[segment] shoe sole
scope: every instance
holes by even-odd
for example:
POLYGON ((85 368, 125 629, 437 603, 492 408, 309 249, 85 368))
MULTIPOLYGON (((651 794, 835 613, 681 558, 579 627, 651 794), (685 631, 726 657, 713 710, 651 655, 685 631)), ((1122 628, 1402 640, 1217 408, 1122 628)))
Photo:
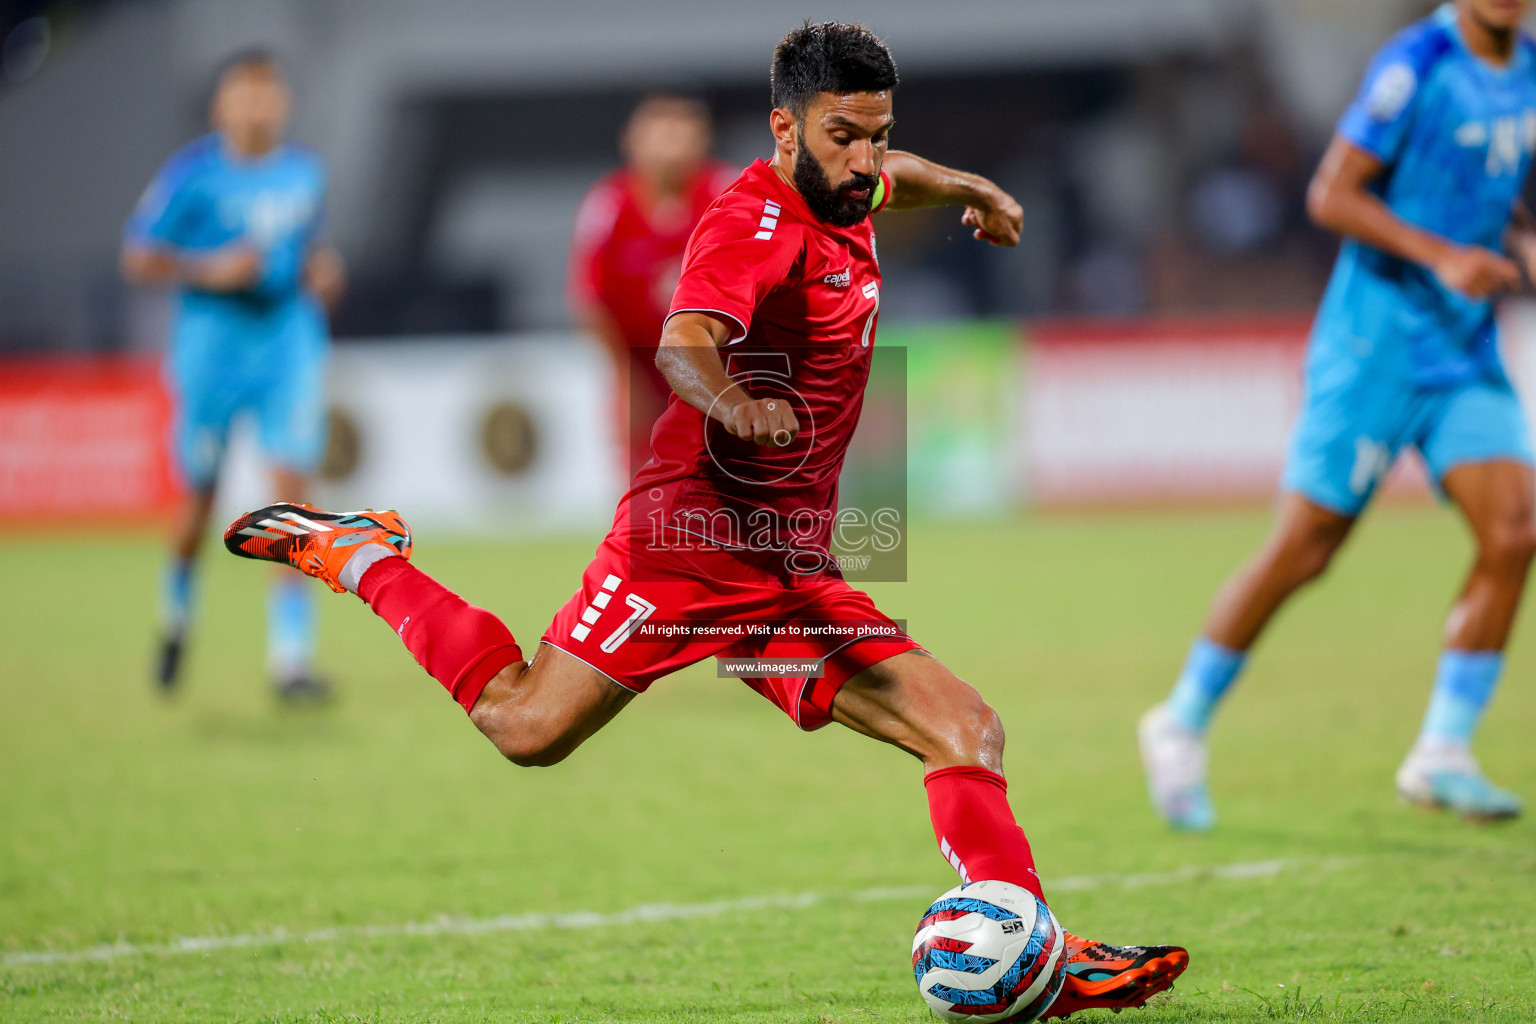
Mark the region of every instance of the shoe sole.
POLYGON ((310 692, 306 691, 294 692, 277 689, 274 693, 274 697, 281 706, 289 708, 311 708, 327 706, 335 702, 334 694, 328 692, 310 692))
POLYGON ((1074 1001, 1080 1000, 1085 1004, 1067 1008, 1063 1007, 1063 1012, 1054 1012, 1058 1009, 1054 1004, 1040 1019, 1066 1019, 1075 1013, 1097 1009, 1108 1009, 1117 1014, 1126 1008, 1139 1008, 1154 996, 1173 988, 1175 982, 1189 966, 1189 954, 1184 949, 1150 961, 1134 971, 1109 980, 1116 982, 1115 987, 1103 992, 1091 994, 1074 994, 1067 998, 1074 1001))
POLYGON ((1141 1007, 1151 997, 1169 989, 1188 967, 1189 959, 1187 951, 1180 951, 1153 960, 1139 969, 1122 985, 1111 991, 1117 993, 1129 988, 1135 989, 1135 994, 1126 1002, 1121 1004, 1121 1008, 1141 1007))
POLYGON ((162 639, 155 667, 154 680, 157 690, 161 695, 169 697, 175 693, 179 687, 182 660, 184 653, 184 639, 171 640, 162 639))
POLYGON ((1447 803, 1431 797, 1422 797, 1398 791, 1398 799, 1401 804, 1412 807, 1429 814, 1454 813, 1467 822, 1478 825, 1488 825, 1505 822, 1518 818, 1523 813, 1519 810, 1499 812, 1482 812, 1457 808, 1447 803))

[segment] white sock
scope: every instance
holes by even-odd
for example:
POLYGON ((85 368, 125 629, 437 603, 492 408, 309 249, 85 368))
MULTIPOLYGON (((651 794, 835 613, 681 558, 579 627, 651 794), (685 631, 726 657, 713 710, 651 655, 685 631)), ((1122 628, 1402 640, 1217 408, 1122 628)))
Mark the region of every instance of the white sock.
POLYGON ((366 571, 378 562, 386 558, 399 557, 399 552, 387 545, 375 542, 359 546, 338 575, 338 582, 350 592, 357 594, 359 584, 366 571))
POLYGON ((1478 765, 1467 744, 1454 740, 1442 738, 1419 739, 1408 756, 1408 761, 1422 770, 1431 771, 1479 771, 1478 765))

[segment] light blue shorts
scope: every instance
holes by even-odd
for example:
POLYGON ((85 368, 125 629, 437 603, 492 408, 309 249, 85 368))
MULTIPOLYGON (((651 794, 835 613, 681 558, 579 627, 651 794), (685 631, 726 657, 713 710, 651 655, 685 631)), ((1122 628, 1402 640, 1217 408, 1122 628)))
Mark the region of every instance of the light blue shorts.
POLYGON ((167 364, 167 375, 176 409, 170 440, 173 455, 189 487, 203 491, 215 485, 234 420, 243 413, 255 417, 259 447, 272 464, 304 474, 313 473, 323 455, 326 438, 325 376, 329 343, 322 318, 312 310, 302 307, 252 325, 193 309, 184 310, 178 322, 167 364))
POLYGON ((1499 460, 1535 463, 1528 424, 1517 395, 1505 378, 1480 378, 1447 388, 1423 389, 1389 375, 1365 373, 1361 368, 1325 362, 1309 368, 1302 409, 1293 434, 1282 486, 1327 509, 1349 516, 1358 516, 1404 447, 1417 448, 1437 488, 1447 472, 1459 465, 1499 460))

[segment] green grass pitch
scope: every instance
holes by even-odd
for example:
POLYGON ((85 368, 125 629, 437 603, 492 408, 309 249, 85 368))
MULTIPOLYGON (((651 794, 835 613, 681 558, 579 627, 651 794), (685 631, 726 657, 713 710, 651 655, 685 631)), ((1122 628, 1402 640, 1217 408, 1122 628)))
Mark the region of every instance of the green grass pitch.
MULTIPOLYGON (((703 665, 657 686, 562 766, 534 771, 506 765, 366 608, 323 592, 323 664, 342 692, 333 708, 302 714, 273 707, 262 670, 264 569, 211 550, 185 691, 173 702, 158 700, 147 680, 159 553, 155 539, 22 535, 0 546, 0 1020, 265 1021, 928 1021, 907 966, 912 927, 928 900, 955 883, 933 844, 916 761, 835 727, 804 736, 767 703, 703 665), (656 903, 672 908, 615 918, 563 918, 566 927, 468 929, 463 922, 544 913, 610 915, 656 903), (121 945, 102 959, 41 963, 17 955, 121 945)), ((1015 808, 1032 839, 1054 908, 1069 929, 1118 941, 1174 941, 1192 949, 1192 967, 1174 992, 1121 1021, 1334 1020, 1529 1021, 1536 1017, 1536 824, 1481 828, 1397 806, 1390 781, 1425 703, 1443 615, 1469 552, 1459 526, 1445 510, 1397 507, 1371 515, 1330 576, 1284 614, 1216 725, 1212 761, 1220 830, 1206 838, 1168 834, 1147 808, 1132 735, 1136 715, 1166 690, 1214 587, 1265 531, 1258 511, 1040 517, 985 526, 918 525, 911 539, 910 583, 871 587, 878 601, 998 707, 1010 729, 1007 764, 1015 808)), ((596 539, 487 546, 420 538, 417 564, 503 616, 529 646, 573 587, 596 539)), ((1536 798, 1536 665, 1528 614, 1478 747, 1492 777, 1536 798)))

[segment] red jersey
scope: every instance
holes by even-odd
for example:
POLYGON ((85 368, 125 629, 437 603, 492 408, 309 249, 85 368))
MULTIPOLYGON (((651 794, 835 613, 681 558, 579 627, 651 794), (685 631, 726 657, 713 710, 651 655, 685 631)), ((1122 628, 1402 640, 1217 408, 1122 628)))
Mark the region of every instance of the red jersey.
POLYGON ((579 208, 574 233, 570 275, 571 299, 580 308, 600 307, 614 323, 627 346, 657 346, 672 293, 677 282, 687 241, 710 203, 736 178, 737 171, 725 164, 708 163, 697 171, 685 187, 681 202, 669 211, 647 210, 641 201, 634 173, 624 168, 609 174, 590 191, 579 208))
MULTIPOLYGON (((732 326, 730 343, 720 352, 727 371, 755 398, 780 396, 791 404, 802 429, 787 447, 763 446, 731 436, 720 424, 674 396, 652 432, 652 458, 636 473, 627 500, 632 527, 646 531, 650 543, 674 543, 663 535, 673 531, 708 539, 722 546, 753 551, 828 553, 833 528, 841 466, 860 414, 878 320, 880 275, 871 220, 844 229, 816 218, 797 191, 759 159, 710 205, 690 240, 668 316, 683 311, 707 312, 732 326)), ((791 564, 792 571, 814 571, 810 565, 791 564)), ((889 194, 889 181, 882 181, 881 196, 889 194)))

